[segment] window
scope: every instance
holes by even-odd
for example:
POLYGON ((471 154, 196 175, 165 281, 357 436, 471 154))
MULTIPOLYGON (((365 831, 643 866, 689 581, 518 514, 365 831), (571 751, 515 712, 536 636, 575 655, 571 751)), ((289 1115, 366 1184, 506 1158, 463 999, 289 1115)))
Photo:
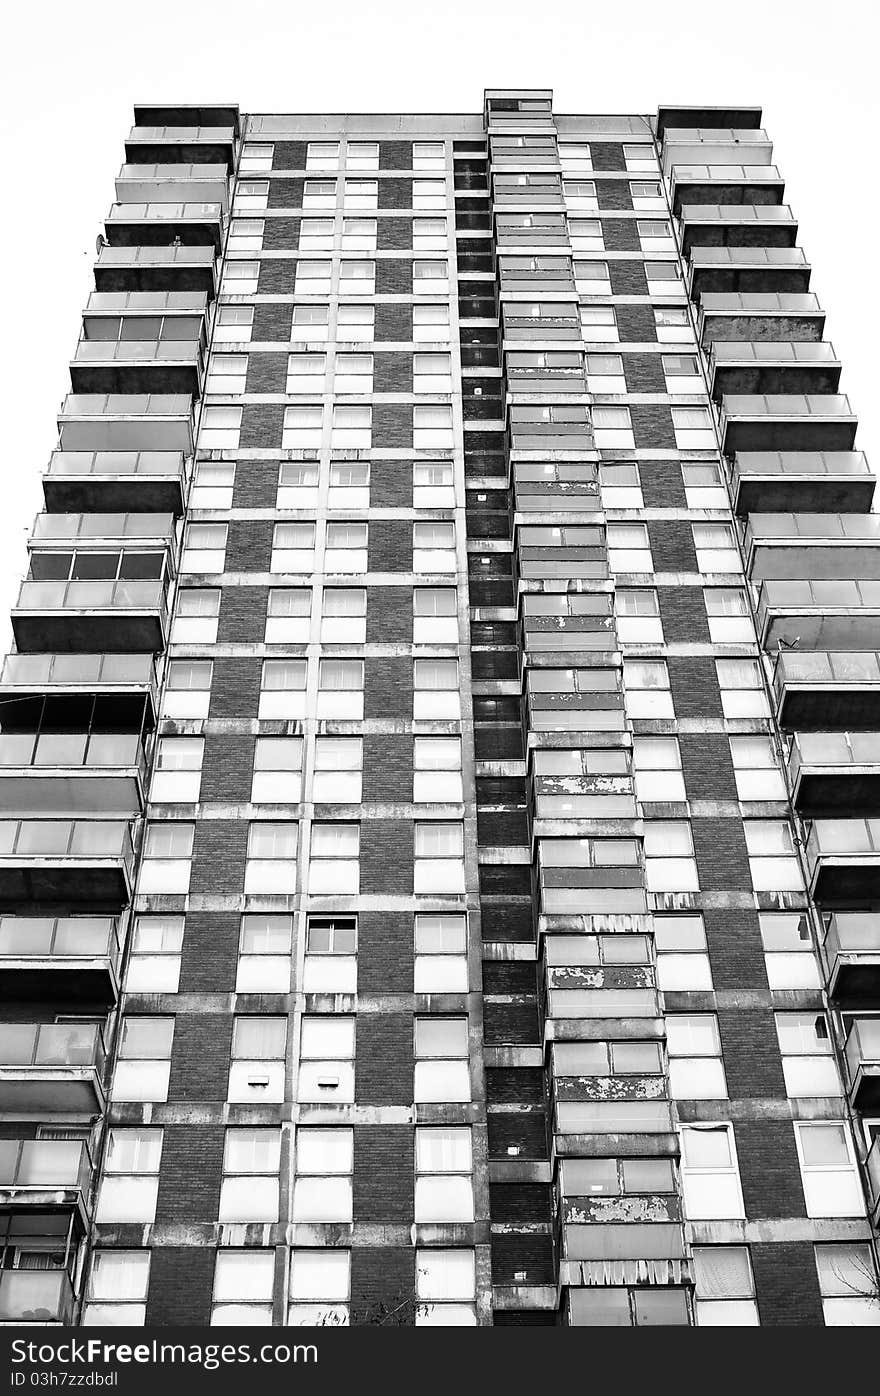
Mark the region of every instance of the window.
POLYGON ((268 598, 265 640, 266 644, 305 644, 309 641, 312 592, 309 590, 280 589, 274 588, 269 591, 268 598))
POLYGON ((340 522, 328 522, 326 526, 326 538, 324 558, 324 570, 328 573, 365 573, 367 568, 368 523, 340 522))
POLYGON ((127 993, 174 993, 178 991, 184 924, 184 916, 153 916, 141 915, 135 919, 125 986, 127 993))
POLYGON ((340 303, 337 309, 337 340, 341 343, 368 342, 374 338, 374 320, 375 310, 373 305, 365 304, 348 304, 340 303))
POLYGON ((281 462, 279 472, 279 480, 276 498, 276 506, 280 509, 313 509, 317 502, 319 475, 318 462, 306 461, 304 462, 281 462))
POLYGON ((328 505, 329 510, 364 509, 369 508, 369 491, 370 467, 368 461, 330 461, 328 505))
POLYGON ((142 1326, 145 1320, 146 1301, 151 1255, 151 1250, 112 1249, 93 1251, 86 1298, 84 1326, 142 1326))
POLYGON ((599 469, 602 506, 606 509, 620 509, 643 508, 643 499, 638 465, 634 463, 601 463, 599 469))
POLYGON ((261 720, 276 718, 304 718, 306 709, 307 660, 265 660, 263 666, 261 680, 261 689, 258 716, 261 720))
MULTIPOLYGON (((696 394, 702 392, 703 385, 697 358, 690 355, 663 355, 661 361, 666 383, 666 390, 670 395, 681 394, 696 394)), ((726 502, 719 507, 726 507, 726 502)))
POLYGON ((375 263, 371 260, 354 260, 342 259, 339 267, 340 289, 340 295, 373 295, 375 291, 375 263))
POLYGON ((307 1015, 302 1018, 297 1098, 302 1102, 351 1103, 354 1095, 355 1017, 335 1015, 307 1015))
POLYGON ((776 1013, 775 1018, 787 1094, 790 1098, 841 1096, 841 1085, 833 1054, 827 1019, 824 1013, 776 1013))
POLYGON ((216 462, 198 461, 195 466, 192 488, 189 497, 189 507, 194 510, 203 509, 227 509, 232 506, 235 466, 234 462, 216 462))
POLYGON ((363 717, 364 689, 364 665, 362 660, 320 659, 319 670, 316 718, 346 718, 360 721, 363 717))
POLYGON ((413 142, 412 158, 414 170, 427 170, 444 169, 446 160, 445 144, 441 141, 413 142))
POLYGON ((660 343, 693 343, 693 332, 686 307, 667 306, 654 307, 654 316, 657 338, 660 343))
POLYGON ((704 407, 678 407, 672 406, 671 412, 676 445, 681 450, 715 450, 716 442, 711 413, 709 409, 704 407))
POLYGON ((457 593, 451 588, 426 588, 418 587, 413 592, 414 612, 413 638, 414 644, 441 645, 458 643, 457 593))
POLYGON ((677 261, 666 260, 664 261, 646 261, 644 265, 649 294, 656 296, 674 296, 679 297, 684 295, 681 277, 681 272, 677 261))
POLYGON ((101 1184, 94 1219, 100 1224, 125 1223, 152 1223, 155 1219, 163 1136, 162 1128, 131 1128, 111 1127, 108 1131, 101 1184))
POLYGON ((225 1135, 223 1174, 219 1204, 219 1222, 266 1223, 279 1221, 280 1130, 276 1128, 227 1128, 225 1135))
POLYGON ((350 1279, 350 1250, 321 1248, 317 1249, 295 1249, 291 1251, 290 1272, 290 1303, 288 1311, 288 1326, 327 1326, 348 1325, 349 1315, 350 1279))
POLYGON ((587 353, 586 360, 587 387, 590 392, 600 394, 625 393, 627 389, 624 375, 623 360, 620 355, 598 354, 587 353))
POLYGON ((334 242, 334 218, 303 218, 300 225, 298 248, 299 252, 314 251, 332 251, 334 242))
MULTIPOLYGON (((311 829, 310 857, 308 875, 308 894, 355 895, 359 892, 359 826, 354 823, 313 823, 311 829)), ((349 759, 353 759, 353 752, 350 748, 349 759)))
POLYGON ((852 1142, 845 1122, 796 1122, 794 1127, 808 1217, 862 1217, 865 1211, 865 1204, 859 1180, 852 1142))
POLYGON ((587 343, 618 343, 619 336, 615 309, 609 306, 580 305, 579 312, 583 340, 587 343))
POLYGON ((156 757, 154 771, 150 787, 150 800, 154 803, 195 803, 199 797, 204 744, 203 737, 158 737, 156 744, 156 757))
POLYGON ((763 944, 768 983, 771 990, 816 989, 820 988, 820 971, 814 951, 807 914, 798 912, 760 913, 758 919, 763 944))
POLYGON ((602 261, 575 260, 573 268, 575 287, 580 297, 609 297, 612 293, 608 264, 602 261))
POLYGON ((163 697, 162 716, 173 719, 196 718, 206 718, 208 712, 213 666, 211 660, 191 660, 173 659, 168 662, 166 673, 166 683, 163 697))
POLYGON ((205 383, 205 396, 235 396, 245 392, 248 361, 248 357, 245 353, 240 355, 221 353, 214 353, 210 359, 208 372, 205 383))
POLYGON ((654 737, 638 736, 633 738, 633 762, 636 796, 640 803, 657 802, 685 801, 686 797, 678 742, 675 737, 654 737))
POLYGON ((320 447, 323 433, 323 407, 319 405, 285 407, 282 434, 282 446, 283 450, 315 449, 320 447))
POLYGON ((446 204, 446 179, 414 179, 412 187, 412 206, 415 212, 424 211, 445 210, 446 204))
POLYGON ((275 1250, 251 1248, 241 1250, 221 1249, 216 1252, 211 1320, 211 1326, 271 1326, 272 1321, 275 1257, 275 1250))
POLYGON ((666 1019, 670 1093, 674 1099, 713 1099, 727 1097, 727 1087, 721 1057, 721 1043, 716 1014, 667 1014, 666 1019))
POLYGON ((416 462, 413 467, 413 505, 416 509, 439 508, 453 508, 455 502, 453 462, 424 463, 416 462))
POLYGON ((756 891, 802 890, 803 885, 799 863, 795 855, 791 827, 786 820, 758 820, 746 819, 743 826, 749 858, 750 873, 753 886, 756 891))
POLYGON ((653 573, 653 562, 647 526, 639 523, 631 524, 608 523, 606 531, 609 569, 613 572, 638 573, 653 573))
POLYGON ((623 148, 626 170, 633 173, 651 173, 656 171, 657 165, 653 147, 646 144, 625 144, 623 148))
POLYGON ((232 1049, 227 1099, 231 1102, 276 1103, 284 1100, 284 1090, 287 1018, 261 1015, 235 1017, 233 1021, 232 1049))
POLYGON ((414 890, 416 894, 464 893, 465 889, 464 873, 463 825, 459 823, 416 823, 415 828, 415 851, 414 890))
POLYGON ((682 913, 654 915, 654 932, 657 957, 657 974, 658 988, 662 991, 712 991, 713 983, 702 915, 682 913))
POLYGON ((871 1247, 866 1243, 815 1245, 815 1255, 826 1326, 880 1326, 880 1303, 876 1270, 871 1247))
POLYGON ((343 218, 341 243, 342 251, 374 251, 377 243, 377 220, 361 218, 343 218))
POLYGON ((296 353, 289 356, 287 369, 286 394, 291 395, 306 394, 319 397, 324 391, 327 355, 323 353, 296 353))
POLYGON ((754 643, 754 633, 745 592, 738 588, 726 588, 708 587, 703 594, 708 620, 710 639, 713 644, 738 643, 754 643))
POLYGON ((414 989, 416 993, 465 993, 468 989, 467 939, 466 918, 464 914, 451 913, 416 913, 414 924, 415 953, 414 989))
POLYGON ((239 214, 252 213, 264 211, 268 206, 269 182, 264 180, 245 180, 241 179, 236 182, 233 209, 233 214, 239 214))
POLYGON ((728 524, 696 524, 692 525, 698 568, 703 573, 729 573, 742 571, 733 526, 728 524))
POLYGON ((292 895, 295 891, 298 825, 294 822, 266 822, 261 821, 249 824, 244 893, 279 893, 292 895))
POLYGON ((417 1128, 415 1132, 415 1221, 427 1223, 465 1223, 474 1221, 474 1205, 471 1173, 473 1168, 471 1129, 467 1127, 417 1128))
POLYGON ((301 799, 303 742, 301 737, 257 737, 255 744, 251 802, 258 804, 297 804, 301 799))
POLYGON ((265 223, 260 219, 251 219, 235 217, 231 222, 227 249, 229 253, 258 251, 262 249, 265 223))
POLYGON ((416 305, 412 306, 413 320, 413 338, 415 343, 447 343, 449 339, 449 305, 416 305))
POLYGON ((415 1018, 415 1063, 414 1098, 417 1103, 465 1102, 471 1099, 468 1053, 468 1020, 466 1016, 454 1017, 424 1016, 415 1018))
POLYGON ((598 204, 595 181, 572 178, 563 178, 563 195, 568 208, 583 211, 598 212, 598 204))
POLYGON ((416 1326, 476 1326, 475 1300, 475 1259, 473 1250, 459 1249, 418 1249, 416 1253, 416 1292, 418 1303, 416 1311, 416 1326))
POLYGON ((248 296, 257 294, 260 264, 256 261, 231 260, 227 259, 222 282, 222 291, 224 296, 248 296))
POLYGON ((670 223, 665 220, 637 220, 637 230, 641 249, 646 252, 673 250, 675 245, 672 235, 670 223))
MULTIPOLYGON (((250 342, 255 307, 242 305, 218 305, 214 323, 214 346, 232 343, 246 343, 250 342)), ((206 418, 210 416, 210 409, 204 409, 202 416, 202 429, 204 430, 206 418)), ((230 444, 234 446, 238 444, 236 436, 236 441, 229 443, 224 442, 216 444, 230 444)), ((204 442, 200 433, 199 445, 206 446, 204 442)))
POLYGON ((301 1223, 350 1223, 353 1218, 352 1176, 353 1168, 353 1128, 299 1128, 296 1133, 295 1178, 293 1194, 292 1220, 301 1223))
POLYGON ((565 173, 592 172, 592 158, 590 146, 586 143, 580 143, 563 141, 558 144, 558 154, 560 163, 565 173))
POLYGON ((461 715, 458 660, 416 659, 414 665, 413 715, 415 720, 459 719, 461 715))
POLYGON ((638 643, 660 644, 664 641, 657 592, 646 588, 615 588, 615 608, 617 637, 621 644, 638 643))
POLYGON ((325 341, 329 334, 329 308, 325 305, 298 304, 293 306, 292 315, 291 340, 295 342, 316 342, 325 341))
POLYGON ((771 738, 764 735, 734 736, 729 738, 738 796, 741 801, 785 801, 787 797, 785 782, 777 763, 776 753, 771 738))
POLYGON ((633 209, 639 212, 666 212, 666 207, 661 184, 657 182, 631 182, 630 187, 633 209))
POLYGON ((452 406, 437 405, 433 406, 417 406, 413 410, 413 445, 416 450, 430 450, 440 448, 451 449, 454 444, 452 406))
POLYGON ((339 162, 340 146, 338 141, 334 142, 308 142, 306 149, 306 163, 305 167, 307 172, 337 169, 339 162))
POLYGON ((449 291, 448 268, 448 262, 444 259, 418 259, 413 262, 412 272, 413 278, 413 295, 428 295, 447 296, 449 291))
POLYGON ((303 187, 302 206, 304 212, 335 211, 336 201, 336 180, 306 180, 303 187))
POLYGON ((224 569, 228 526, 224 523, 190 523, 187 529, 179 566, 181 573, 222 573, 224 569))
POLYGON ((683 821, 659 821, 653 820, 645 824, 644 845, 647 888, 653 892, 680 891, 695 891, 699 889, 699 884, 689 822, 683 821))
POLYGON ((461 766, 461 742, 459 737, 416 737, 414 741, 414 803, 426 803, 462 802, 463 798, 461 766))
POLYGON ((569 1326, 685 1326, 690 1324, 686 1294, 683 1289, 653 1287, 637 1288, 618 1286, 593 1286, 581 1288, 572 1286, 568 1291, 569 1326))
POLYGON ((346 212, 361 211, 371 212, 376 210, 378 203, 378 185, 377 181, 345 179, 344 184, 344 196, 343 207, 346 212))
POLYGON ((685 1216, 687 1220, 741 1219, 745 1217, 732 1126, 728 1124, 686 1125, 681 1130, 681 1173, 685 1216))
POLYGON ((763 684, 762 671, 758 659, 716 659, 716 668, 721 694, 723 713, 726 718, 753 717, 769 717, 769 710, 763 684))
POLYGON ((189 888, 194 829, 194 824, 167 821, 147 824, 138 888, 139 895, 154 893, 185 894, 189 888))
POLYGON ((248 914, 242 916, 241 921, 236 987, 237 993, 286 993, 290 991, 291 968, 292 916, 248 914))
POLYGON ((699 1326, 760 1326, 748 1246, 713 1246, 693 1247, 695 1281, 696 1317, 699 1326))
POLYGON ((173 1017, 141 1017, 129 1015, 123 1019, 118 1055, 113 1081, 112 1096, 113 1101, 146 1102, 161 1102, 166 1101, 170 1074, 170 1061, 175 1021, 173 1017))
POLYGON ((334 391, 338 393, 369 394, 373 389, 373 354, 339 353, 335 359, 334 391))
POLYGON ((363 750, 363 742, 361 737, 328 737, 318 736, 315 740, 315 766, 313 778, 312 797, 315 804, 355 804, 361 801, 363 750))
POLYGON ((273 573, 311 573, 315 567, 315 524, 311 522, 302 523, 277 523, 274 529, 270 568, 273 573))
POLYGON ((324 588, 322 599, 321 643, 326 644, 334 643, 361 644, 366 641, 366 590, 334 588, 324 588))
POLYGON ((452 393, 451 356, 447 353, 415 353, 413 359, 413 392, 418 393, 452 393))
POLYGON ((417 573, 453 573, 456 569, 455 540, 454 523, 432 522, 430 523, 414 523, 413 528, 413 571, 417 573))
POLYGON ((242 411, 241 407, 233 407, 205 405, 202 410, 201 423, 198 438, 198 450, 233 449, 238 448, 242 411))
POLYGON ((683 463, 681 468, 688 508, 699 509, 727 509, 729 505, 728 493, 723 481, 719 464, 714 462, 693 464, 683 463))
POLYGON ((368 171, 379 171, 379 146, 377 142, 352 141, 347 141, 345 159, 347 168, 368 171))
POLYGON ((307 933, 302 988, 304 993, 355 993, 357 988, 357 916, 320 916, 310 915, 307 919, 307 933))
POLYGON ((598 449, 633 449, 635 444, 629 407, 595 406, 590 410, 595 444, 598 449))
POLYGON ((623 670, 627 715, 631 718, 672 718, 674 714, 666 662, 661 660, 623 660, 623 670))
POLYGON ((448 242, 447 222, 445 218, 414 218, 412 225, 412 241, 413 249, 418 252, 446 251, 448 242))

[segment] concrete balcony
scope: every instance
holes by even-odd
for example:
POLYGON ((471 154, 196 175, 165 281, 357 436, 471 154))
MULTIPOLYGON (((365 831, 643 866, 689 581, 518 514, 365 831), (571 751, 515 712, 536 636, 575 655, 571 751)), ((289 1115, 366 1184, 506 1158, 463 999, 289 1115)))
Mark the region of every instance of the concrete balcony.
POLYGON ((507 354, 506 377, 509 396, 507 400, 534 398, 543 399, 556 397, 561 394, 586 397, 588 391, 582 356, 578 355, 579 365, 568 368, 524 368, 513 366, 517 356, 515 352, 507 354))
POLYGON ((715 340, 755 341, 759 340, 821 341, 826 317, 813 293, 748 293, 707 293, 702 296, 698 318, 700 340, 706 348, 715 340))
POLYGON ((805 852, 811 893, 819 904, 861 903, 876 900, 880 892, 880 820, 872 818, 815 818, 810 824, 805 852))
POLYGON ((193 407, 191 396, 179 394, 69 394, 65 399, 57 420, 62 451, 174 451, 190 457, 193 451, 193 407))
POLYGON ((237 139, 240 133, 239 109, 237 104, 134 104, 134 119, 136 127, 173 126, 222 128, 230 127, 237 139))
POLYGON ((809 450, 850 451, 854 444, 858 422, 845 395, 781 393, 777 394, 724 394, 719 415, 724 454, 731 455, 741 450, 809 450))
POLYGON ((564 200, 561 174, 551 172, 532 173, 525 177, 526 182, 521 182, 519 174, 493 170, 491 177, 491 201, 494 209, 499 212, 518 209, 540 211, 564 209, 564 200))
POLYGON ((134 511, 164 513, 179 517, 183 512, 186 481, 185 455, 180 451, 56 451, 52 455, 42 484, 47 509, 58 513, 134 511))
POLYGON ((660 105, 658 109, 656 124, 657 135, 663 143, 670 136, 683 129, 755 131, 761 128, 762 111, 760 107, 731 107, 696 105, 688 106, 660 105))
POLYGON ((753 164, 676 164, 671 171, 670 180, 673 211, 678 214, 685 205, 725 204, 772 205, 782 205, 785 183, 775 165, 757 162, 753 164))
POLYGON ((225 164, 178 163, 123 164, 115 181, 116 199, 119 204, 140 203, 167 203, 174 204, 195 202, 219 204, 225 216, 229 207, 229 180, 225 164))
POLYGON ((33 815, 80 817, 94 815, 134 817, 142 813, 145 804, 146 754, 139 733, 91 732, 40 732, 3 731, 0 735, 0 800, 4 814, 25 817, 33 815))
POLYGON ((784 452, 737 452, 733 461, 732 482, 736 513, 744 515, 754 512, 793 512, 800 509, 812 512, 870 512, 876 480, 863 452, 784 452))
POLYGON ((537 254, 533 257, 521 256, 499 255, 498 262, 501 296, 509 293, 514 295, 553 294, 569 295, 575 292, 573 263, 569 257, 537 254))
MULTIPOLYGON (((158 681, 154 656, 149 653, 120 654, 75 652, 71 653, 20 653, 7 655, 0 672, 0 701, 14 701, 17 712, 33 707, 37 717, 46 699, 71 699, 75 702, 82 697, 99 697, 102 701, 102 711, 109 716, 118 715, 120 722, 133 719, 146 730, 154 728, 158 706, 158 681)), ((8 730, 9 720, 4 725, 8 730)))
POLYGON ((71 387, 74 393, 159 393, 199 395, 203 378, 205 351, 200 339, 190 340, 152 340, 115 342, 80 340, 70 367, 71 387))
POLYGON ((203 293, 210 302, 215 298, 218 286, 217 262, 213 246, 105 246, 101 248, 94 266, 95 284, 99 293, 203 293))
POLYGON ((219 202, 167 202, 156 201, 149 203, 118 203, 111 206, 104 225, 106 240, 112 247, 153 246, 167 246, 179 239, 180 243, 189 246, 211 246, 215 255, 220 253, 225 222, 224 206, 219 202))
POLYGON ((841 364, 831 344, 823 342, 793 341, 750 342, 730 340, 719 340, 712 343, 709 355, 709 375, 713 397, 718 401, 726 394, 740 395, 745 394, 835 394, 839 384, 841 364))
POLYGON ((866 1165, 869 1193, 871 1204, 871 1218, 874 1228, 880 1227, 880 1136, 876 1136, 867 1155, 866 1165))
POLYGON ((880 917, 877 913, 836 911, 826 918, 826 932, 824 942, 825 959, 828 969, 828 994, 838 1002, 849 1000, 874 1000, 880 995, 880 917))
POLYGON ((80 1221, 80 1229, 85 1229, 92 1169, 92 1162, 85 1142, 77 1140, 0 1138, 0 1212, 17 1211, 21 1220, 30 1213, 75 1213, 80 1221))
POLYGON ((138 164, 215 164, 224 166, 228 174, 232 175, 234 169, 236 134, 233 126, 148 125, 135 125, 131 129, 125 143, 126 160, 138 164))
POLYGON ((0 1026, 0 1110, 6 1113, 21 1111, 27 1114, 99 1114, 104 1108, 103 1074, 104 1066, 104 1046, 100 1027, 89 1022, 54 1023, 2 1022, 0 1026))
POLYGON ((880 732, 815 731, 796 734, 792 741, 788 764, 793 802, 798 812, 805 816, 816 816, 852 813, 872 813, 880 811, 880 732))
POLYGON ((589 411, 583 404, 539 406, 521 405, 513 401, 508 410, 508 422, 510 449, 517 452, 571 452, 582 453, 595 449, 589 411))
POLYGON ((516 537, 516 556, 519 575, 521 579, 588 577, 604 580, 608 575, 608 561, 604 526, 585 523, 562 526, 543 526, 539 524, 518 525, 516 537))
POLYGON ((781 643, 783 647, 796 645, 803 650, 838 651, 857 650, 876 651, 880 621, 880 583, 873 580, 834 579, 820 580, 799 579, 795 580, 765 579, 760 585, 757 608, 759 639, 765 649, 773 650, 781 643))
POLYGON ((717 203, 700 205, 688 204, 682 207, 679 219, 683 251, 687 257, 696 247, 793 248, 797 242, 798 223, 788 205, 762 204, 725 205, 717 203))
POLYGON ((580 347, 583 342, 577 300, 538 303, 539 315, 527 313, 534 307, 509 301, 501 306, 502 336, 506 346, 508 342, 522 349, 526 344, 535 345, 563 340, 580 347))
POLYGON ((33 1271, 21 1269, 0 1271, 0 1324, 69 1326, 73 1322, 75 1301, 71 1276, 64 1270, 33 1271))
POLYGON ((853 1108, 874 1113, 880 1104, 880 1017, 853 1018, 845 1046, 845 1056, 850 1100, 853 1108))
POLYGON ((0 982, 6 995, 13 1001, 72 1002, 113 1004, 118 997, 121 950, 117 919, 109 916, 81 916, 43 917, 7 915, 0 917, 0 982))
POLYGON ((772 165, 772 145, 765 131, 760 126, 752 128, 687 126, 666 129, 663 136, 662 165, 663 173, 668 176, 673 167, 684 164, 724 165, 731 164, 772 165))
POLYGON ((159 580, 74 580, 70 581, 24 582, 11 617, 16 643, 20 651, 69 653, 74 651, 118 653, 137 651, 157 652, 165 648, 168 610, 165 584, 159 580))
POLYGON ((851 514, 749 514, 744 536, 747 571, 753 582, 768 578, 853 579, 857 580, 880 578, 880 516, 851 514))
POLYGON ((570 244, 567 225, 563 214, 531 214, 516 216, 498 213, 495 218, 495 240, 499 254, 505 248, 561 246, 568 252, 570 244))
POLYGON ((809 289, 811 269, 802 250, 798 248, 780 247, 696 246, 691 249, 688 272, 688 286, 691 297, 697 301, 704 292, 722 293, 804 292, 809 289))
POLYGON ((880 651, 826 652, 795 649, 780 649, 777 655, 773 678, 778 720, 784 728, 798 730, 871 730, 877 723, 880 700, 880 651))

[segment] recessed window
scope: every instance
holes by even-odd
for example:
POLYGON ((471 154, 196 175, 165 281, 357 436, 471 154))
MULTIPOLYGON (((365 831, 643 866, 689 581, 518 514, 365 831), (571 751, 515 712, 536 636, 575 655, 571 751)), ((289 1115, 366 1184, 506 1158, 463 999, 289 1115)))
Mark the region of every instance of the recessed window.
POLYGON ((683 802, 686 798, 678 740, 674 737, 658 737, 638 736, 633 738, 633 762, 636 796, 641 803, 664 802, 683 802))
POLYGON ((846 1122, 795 1121, 794 1127, 808 1217, 862 1217, 865 1211, 864 1198, 859 1180, 852 1139, 846 1122))
POLYGON ((658 988, 665 992, 713 991, 713 984, 703 919, 699 913, 655 914, 654 923, 658 988))
MULTIPOLYGON (((242 354, 214 353, 211 357, 205 384, 205 396, 236 396, 245 393, 248 361, 248 355, 242 354)), ((198 507, 197 502, 191 498, 192 507, 198 507)))
POLYGON ((463 824, 451 823, 419 823, 415 825, 415 851, 414 890, 416 894, 464 893, 465 889, 464 874, 463 824))
POLYGON ((414 590, 413 596, 414 610, 413 639, 416 644, 438 645, 458 643, 458 628, 457 597, 454 588, 431 588, 419 587, 414 590))
POLYGON ((265 220, 236 217, 231 220, 227 249, 229 253, 258 251, 262 249, 265 224, 265 220))
POLYGON ((361 801, 363 750, 363 739, 359 737, 328 737, 318 736, 315 740, 315 765, 313 778, 312 797, 315 804, 355 804, 361 801))
POLYGON ((184 916, 164 916, 140 915, 135 919, 125 985, 127 993, 176 993, 178 989, 184 928, 184 916))
POLYGON ((239 179, 235 186, 233 209, 233 214, 244 214, 260 212, 267 208, 269 191, 269 181, 259 180, 239 179))
POLYGON ((344 196, 343 207, 346 212, 364 211, 369 212, 376 210, 378 203, 378 185, 377 181, 345 179, 344 184, 344 196))
POLYGON ((303 187, 302 206, 304 212, 333 211, 336 205, 336 180, 306 180, 303 187))
POLYGON ((305 167, 307 172, 336 169, 339 163, 340 145, 338 141, 332 142, 308 142, 306 149, 306 163, 305 167))
POLYGON ((775 1013, 775 1019, 787 1094, 790 1098, 811 1097, 833 1097, 842 1095, 840 1079, 834 1058, 828 1023, 824 1013, 775 1013))
POLYGON ((416 915, 414 920, 415 954, 414 988, 416 993, 465 993, 468 987, 467 942, 466 917, 462 913, 423 913, 416 915))
POLYGON ((304 963, 302 987, 304 993, 355 993, 357 988, 357 917, 353 915, 334 915, 324 916, 310 915, 307 919, 306 953, 304 963))
POLYGON ((633 718, 652 717, 674 717, 674 712, 666 662, 662 660, 636 660, 624 659, 623 670, 627 715, 633 718))
POLYGON ((205 405, 202 410, 201 422, 198 439, 199 450, 232 449, 238 448, 242 413, 241 407, 205 405))
POLYGON ((416 1251, 416 1293, 417 1297, 416 1326, 472 1326, 476 1325, 475 1302, 475 1258, 473 1250, 459 1249, 446 1250, 434 1249, 424 1249, 416 1251))
POLYGON ((298 825, 294 822, 269 822, 260 821, 249 824, 244 889, 246 893, 279 893, 292 895, 295 889, 298 834, 298 825))
POLYGON ((303 523, 280 523, 275 525, 274 532, 270 568, 273 573, 309 573, 314 571, 316 526, 311 522, 303 523))
POLYGON ((760 1326, 755 1294, 755 1289, 748 1247, 712 1245, 693 1247, 695 1283, 696 1317, 699 1326, 760 1326))
MULTIPOLYGON (((202 719, 208 716, 213 667, 211 660, 193 660, 173 659, 168 661, 162 707, 162 716, 174 719, 194 718, 202 719)), ((216 618, 213 624, 216 630, 216 618)))
POLYGON ((235 470, 235 462, 218 462, 198 461, 196 465, 189 500, 190 510, 209 509, 229 509, 232 504, 235 470))
POLYGON ((156 754, 154 771, 150 787, 150 801, 156 803, 195 803, 199 796, 204 745, 204 737, 158 737, 156 744, 156 754))
POLYGON ((459 669, 457 660, 416 659, 414 663, 413 718, 426 720, 447 719, 456 720, 460 718, 461 710, 459 669))
POLYGON ((222 573, 224 569, 228 527, 227 523, 190 523, 187 528, 179 565, 180 573, 197 573, 201 574, 222 573))
POLYGON ((474 1221, 474 1206, 472 1176, 473 1165, 471 1127, 420 1127, 415 1130, 415 1221, 425 1223, 468 1223, 474 1221))

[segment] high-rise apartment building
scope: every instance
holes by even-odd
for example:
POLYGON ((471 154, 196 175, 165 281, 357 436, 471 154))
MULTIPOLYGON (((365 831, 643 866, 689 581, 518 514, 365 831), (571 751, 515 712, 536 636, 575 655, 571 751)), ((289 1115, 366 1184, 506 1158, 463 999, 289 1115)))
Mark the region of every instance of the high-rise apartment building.
POLYGON ((555 116, 549 91, 489 91, 478 115, 241 116, 234 105, 137 107, 77 343, 0 685, 0 1321, 57 1324, 805 1325, 880 1324, 873 1229, 880 1202, 880 530, 870 509, 874 489, 790 207, 757 109, 661 108, 656 116, 555 116))

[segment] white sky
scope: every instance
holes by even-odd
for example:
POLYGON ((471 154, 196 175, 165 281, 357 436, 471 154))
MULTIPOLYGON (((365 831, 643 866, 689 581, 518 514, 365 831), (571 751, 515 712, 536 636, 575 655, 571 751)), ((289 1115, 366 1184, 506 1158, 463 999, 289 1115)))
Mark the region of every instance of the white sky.
POLYGON ((243 111, 480 111, 485 86, 550 86, 559 112, 655 112, 658 103, 760 104, 814 273, 812 284, 827 314, 826 334, 845 364, 842 383, 862 421, 857 442, 880 466, 880 409, 874 379, 880 309, 875 251, 880 207, 876 157, 880 23, 869 0, 683 0, 665 5, 635 0, 440 0, 428 10, 415 0, 343 0, 305 5, 301 0, 126 0, 35 1, 6 9, 0 71, 0 133, 8 167, 1 229, 7 327, 0 346, 5 435, 0 524, 0 647, 9 648, 8 614, 26 565, 25 539, 42 499, 38 478, 56 441, 55 413, 69 387, 68 366, 79 332, 79 315, 91 288, 95 240, 109 205, 135 101, 236 101, 243 111))

